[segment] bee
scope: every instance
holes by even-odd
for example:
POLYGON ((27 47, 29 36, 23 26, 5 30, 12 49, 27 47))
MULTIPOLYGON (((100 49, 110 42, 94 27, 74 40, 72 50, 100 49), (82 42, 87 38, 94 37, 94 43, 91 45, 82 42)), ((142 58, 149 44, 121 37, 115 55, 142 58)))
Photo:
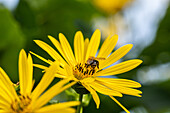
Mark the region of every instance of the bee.
POLYGON ((85 65, 85 67, 89 68, 87 67, 91 66, 93 70, 94 69, 95 69, 96 66, 99 70, 99 61, 97 60, 105 60, 105 58, 97 57, 99 58, 90 56, 87 61, 85 65))

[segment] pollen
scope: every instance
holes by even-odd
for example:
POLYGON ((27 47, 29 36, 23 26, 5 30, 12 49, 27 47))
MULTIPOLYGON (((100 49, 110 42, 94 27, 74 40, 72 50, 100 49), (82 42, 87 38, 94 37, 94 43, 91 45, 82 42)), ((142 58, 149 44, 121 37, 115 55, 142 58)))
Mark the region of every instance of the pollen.
POLYGON ((76 65, 73 70, 73 73, 76 79, 77 78, 79 80, 81 80, 85 78, 92 77, 93 77, 93 76, 98 70, 97 66, 91 65, 86 64, 88 63, 82 64, 80 63, 76 65))
POLYGON ((11 105, 12 113, 27 113, 31 111, 28 109, 28 105, 29 106, 31 102, 31 98, 29 96, 25 96, 21 95, 19 98, 19 100, 15 99, 12 103, 11 105))

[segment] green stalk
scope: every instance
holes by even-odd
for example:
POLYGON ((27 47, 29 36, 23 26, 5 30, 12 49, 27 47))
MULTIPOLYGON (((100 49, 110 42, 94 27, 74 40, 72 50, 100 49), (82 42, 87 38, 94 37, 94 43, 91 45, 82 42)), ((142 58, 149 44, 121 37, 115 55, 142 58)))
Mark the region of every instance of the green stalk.
POLYGON ((77 108, 77 112, 75 113, 82 113, 83 112, 83 108, 82 104, 83 94, 79 94, 79 98, 80 104, 77 108))

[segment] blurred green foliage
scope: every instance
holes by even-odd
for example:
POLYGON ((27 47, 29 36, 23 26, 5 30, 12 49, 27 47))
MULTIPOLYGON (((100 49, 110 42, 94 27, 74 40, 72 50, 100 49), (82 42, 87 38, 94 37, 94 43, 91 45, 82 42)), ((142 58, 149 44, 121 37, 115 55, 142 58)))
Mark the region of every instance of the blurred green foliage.
POLYGON ((20 49, 24 47, 25 41, 25 37, 22 31, 21 32, 21 28, 18 23, 9 11, 1 5, 0 8, 0 37, 1 35, 0 42, 0 63, 2 68, 10 75, 12 80, 17 81, 17 75, 18 77, 17 70, 18 69, 17 66, 18 56, 20 49))
MULTIPOLYGON (((140 58, 144 60, 143 66, 149 66, 162 64, 170 62, 170 43, 169 45, 170 39, 170 7, 169 7, 163 20, 161 21, 159 26, 158 29, 155 40, 150 46, 144 49, 140 56, 140 58)), ((142 86, 144 87, 142 89, 144 93, 143 96, 143 102, 145 106, 149 111, 149 113, 166 113, 166 111, 169 111, 170 101, 170 80, 169 80, 159 83, 146 86, 142 86)), ((168 72, 167 74, 170 76, 170 75, 168 72)), ((150 76, 152 76, 151 74, 150 76)))
MULTIPOLYGON (((25 48, 27 52, 32 51, 48 59, 52 60, 49 55, 48 55, 33 42, 33 40, 38 39, 42 40, 46 42, 52 46, 50 42, 47 37, 47 35, 51 35, 58 39, 58 33, 64 33, 67 38, 73 47, 73 41, 74 35, 77 30, 81 30, 86 38, 91 36, 92 32, 92 25, 91 21, 94 16, 103 14, 97 11, 91 3, 87 0, 41 0, 41 2, 38 0, 20 0, 18 5, 15 10, 11 12, 7 9, 4 6, 0 5, 0 65, 7 73, 14 82, 18 81, 17 65, 19 52, 21 48, 25 48)), ((118 98, 123 105, 129 109, 133 108, 137 106, 142 106, 146 108, 149 113, 164 113, 169 109, 170 103, 170 80, 157 84, 145 85, 140 89, 144 92, 142 98, 138 98, 129 96, 125 96, 122 98, 118 98)), ((141 68, 145 66, 151 66, 156 64, 160 64, 170 62, 170 24, 170 7, 167 12, 165 17, 160 24, 155 41, 141 53, 140 58, 144 60, 144 64, 139 67, 141 68)), ((93 100, 91 100, 89 106, 84 108, 84 113, 118 113, 123 110, 112 100, 107 96, 103 95, 99 95, 101 99, 101 104, 99 109, 97 109, 93 100)), ((118 75, 118 77, 125 78, 135 78, 138 67, 137 69, 121 75, 118 75)), ((34 73, 34 77, 37 83, 42 75, 41 70, 35 68, 34 73)), ((38 59, 33 57, 34 62, 47 65, 38 59)))
POLYGON ((157 35, 154 42, 149 47, 145 48, 141 54, 141 57, 143 57, 144 63, 145 65, 149 65, 160 64, 170 62, 170 43, 169 45, 170 39, 170 7, 169 9, 168 7, 167 12, 164 18, 160 24, 157 32, 157 35))
MULTIPOLYGON (((19 4, 14 13, 14 15, 17 21, 19 21, 24 33, 25 33, 29 40, 30 42, 34 39, 42 39, 47 40, 47 35, 51 35, 57 38, 58 38, 58 33, 63 33, 67 36, 68 40, 72 43, 74 34, 77 30, 81 30, 86 36, 90 36, 91 30, 90 24, 89 23, 95 11, 91 5, 87 2, 80 2, 76 0, 70 0, 72 1, 64 0, 42 0, 40 5, 39 0, 29 1, 31 0, 20 0, 19 4)), ((29 45, 28 45, 27 47, 33 47, 29 45)))

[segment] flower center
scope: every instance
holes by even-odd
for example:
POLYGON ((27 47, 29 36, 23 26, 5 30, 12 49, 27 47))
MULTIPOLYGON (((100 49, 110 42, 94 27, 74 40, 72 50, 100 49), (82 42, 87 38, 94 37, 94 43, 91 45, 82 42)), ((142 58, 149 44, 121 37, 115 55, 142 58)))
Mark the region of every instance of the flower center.
POLYGON ((16 98, 15 101, 13 101, 11 105, 12 111, 14 113, 28 113, 29 111, 27 107, 31 102, 31 98, 29 96, 24 96, 22 95, 18 98, 20 98, 19 102, 16 98))
POLYGON ((98 60, 97 60, 90 58, 86 61, 87 62, 83 64, 81 63, 78 64, 74 67, 73 72, 74 76, 79 80, 81 80, 85 78, 92 77, 93 77, 93 76, 99 69, 99 64, 98 60))

